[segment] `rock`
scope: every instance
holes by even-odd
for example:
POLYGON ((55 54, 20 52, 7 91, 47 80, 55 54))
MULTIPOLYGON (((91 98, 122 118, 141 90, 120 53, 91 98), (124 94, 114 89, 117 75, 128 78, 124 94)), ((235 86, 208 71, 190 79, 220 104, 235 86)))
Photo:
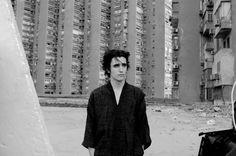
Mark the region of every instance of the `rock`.
POLYGON ((215 125, 215 120, 212 119, 207 121, 207 125, 215 125))
POLYGON ((196 109, 196 112, 202 112, 203 111, 202 107, 201 109, 196 109))
POLYGON ((173 120, 177 120, 177 116, 173 116, 173 120))
POLYGON ((153 108, 152 110, 155 112, 162 112, 160 108, 153 108))
POLYGON ((201 113, 200 116, 202 117, 206 117, 206 113, 204 112, 205 113, 201 113))
POLYGON ((219 112, 221 109, 219 107, 215 107, 213 108, 215 112, 219 112))

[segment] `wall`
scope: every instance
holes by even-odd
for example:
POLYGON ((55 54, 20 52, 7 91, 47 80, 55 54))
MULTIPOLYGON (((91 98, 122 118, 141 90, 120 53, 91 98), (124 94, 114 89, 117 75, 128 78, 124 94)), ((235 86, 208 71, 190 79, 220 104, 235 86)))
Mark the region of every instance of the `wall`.
POLYGON ((65 13, 64 26, 64 34, 63 49, 62 68, 62 94, 67 94, 67 95, 71 93, 71 77, 72 59, 72 53, 73 43, 72 45, 73 39, 73 35, 72 33, 73 29, 73 25, 74 7, 74 1, 72 0, 68 0, 70 1, 65 1, 65 10, 64 15, 65 13))
POLYGON ((233 79, 234 73, 233 69, 234 59, 232 49, 222 49, 217 52, 214 57, 214 61, 213 65, 212 74, 220 73, 220 80, 216 80, 215 85, 220 85, 218 84, 225 85, 232 85, 233 83, 233 79), (217 72, 217 65, 218 61, 220 64, 220 70, 221 71, 217 72))
POLYGON ((179 61, 180 67, 179 76, 180 84, 179 82, 180 97, 180 101, 184 103, 190 103, 194 102, 199 101, 200 93, 200 75, 201 71, 200 64, 200 56, 199 52, 200 52, 199 28, 200 20, 198 12, 199 14, 199 1, 197 0, 179 0, 179 26, 180 42, 179 61))
POLYGON ((38 28, 38 32, 41 32, 39 33, 38 34, 38 53, 37 51, 38 56, 37 67, 36 71, 37 71, 36 85, 36 89, 38 94, 44 94, 45 88, 44 89, 45 83, 44 84, 45 76, 45 57, 47 37, 47 29, 48 11, 48 0, 43 0, 45 1, 40 1, 40 7, 38 28))
POLYGON ((29 69, 23 47, 17 27, 11 4, 9 0, 0 0, 0 9, 2 12, 0 15, 0 24, 1 22, 0 31, 0 69, 1 73, 0 82, 1 89, 0 90, 0 127, 0 156, 54 156, 54 153, 50 144, 47 132, 37 96, 30 74, 29 69))
MULTIPOLYGON (((232 8, 231 12, 232 14, 231 19, 232 17, 232 25, 231 36, 232 40, 231 43, 235 43, 236 39, 236 28, 235 30, 236 26, 236 1, 234 0, 231 1, 232 8)), ((230 44, 232 45, 231 48, 233 51, 234 59, 236 56, 236 52, 235 54, 236 48, 236 44, 230 44)), ((234 80, 235 82, 236 72, 236 63, 234 60, 234 80)))

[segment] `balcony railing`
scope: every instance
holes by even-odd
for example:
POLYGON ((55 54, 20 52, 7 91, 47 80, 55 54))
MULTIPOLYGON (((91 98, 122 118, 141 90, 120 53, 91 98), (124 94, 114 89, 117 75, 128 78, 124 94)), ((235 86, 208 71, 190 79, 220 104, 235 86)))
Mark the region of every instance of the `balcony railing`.
POLYGON ((214 6, 214 2, 211 0, 207 0, 204 4, 202 8, 203 12, 202 10, 203 14, 204 15, 206 11, 212 11, 214 6))
POLYGON ((199 31, 202 35, 203 32, 203 29, 204 25, 203 21, 201 21, 199 27, 199 31))
POLYGON ((206 5, 208 8, 213 8, 214 4, 213 0, 207 0, 206 5))
POLYGON ((204 69, 212 68, 213 64, 213 58, 206 58, 205 61, 204 65, 204 69))
POLYGON ((215 38, 223 38, 229 34, 231 32, 232 28, 232 23, 230 19, 220 19, 222 20, 218 20, 215 30, 215 38))
POLYGON ((231 3, 232 0, 215 0, 214 5, 214 15, 215 13, 219 8, 220 6, 221 8, 222 3, 231 3))
POLYGON ((173 81, 173 86, 175 87, 179 86, 179 81, 173 81))
POLYGON ((203 30, 203 34, 206 35, 212 35, 212 31, 214 27, 213 23, 214 22, 210 20, 206 20, 204 23, 203 30))
POLYGON ((206 42, 204 46, 204 50, 209 52, 214 50, 214 43, 212 42, 206 42))
POLYGON ((212 68, 213 62, 205 62, 204 69, 212 68))

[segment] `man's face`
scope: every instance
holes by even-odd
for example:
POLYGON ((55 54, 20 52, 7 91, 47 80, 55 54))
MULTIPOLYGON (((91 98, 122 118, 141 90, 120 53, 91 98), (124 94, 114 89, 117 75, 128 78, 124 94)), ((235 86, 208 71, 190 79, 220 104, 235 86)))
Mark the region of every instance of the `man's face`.
POLYGON ((127 61, 125 57, 114 57, 116 58, 112 58, 111 62, 110 73, 110 78, 116 81, 121 82, 125 80, 126 79, 127 69, 127 61))

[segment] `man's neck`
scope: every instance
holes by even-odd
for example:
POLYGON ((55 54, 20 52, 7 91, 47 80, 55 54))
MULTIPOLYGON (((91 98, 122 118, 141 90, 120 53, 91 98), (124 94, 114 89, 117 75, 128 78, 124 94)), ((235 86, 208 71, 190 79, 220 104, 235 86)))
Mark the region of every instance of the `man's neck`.
POLYGON ((124 81, 115 81, 112 79, 111 78, 110 82, 114 92, 117 105, 119 104, 121 94, 123 87, 125 83, 125 79, 124 81))
POLYGON ((120 81, 116 81, 112 79, 110 81, 113 88, 114 89, 122 89, 125 83, 125 80, 123 81, 118 82, 120 81))

